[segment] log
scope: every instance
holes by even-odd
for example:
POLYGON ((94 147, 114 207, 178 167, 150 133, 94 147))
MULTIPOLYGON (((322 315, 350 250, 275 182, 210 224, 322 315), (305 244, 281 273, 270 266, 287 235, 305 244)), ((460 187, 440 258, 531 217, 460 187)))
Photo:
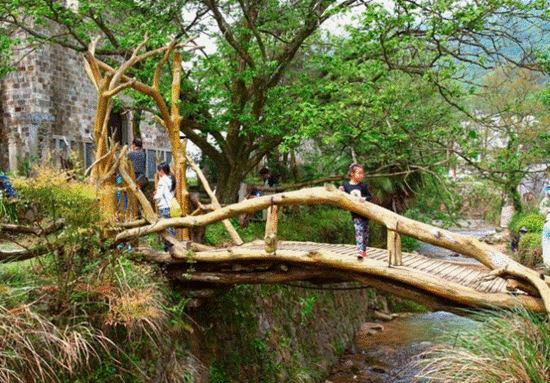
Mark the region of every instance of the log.
POLYGON ((44 244, 40 244, 29 248, 24 249, 10 250, 0 250, 0 263, 6 263, 26 260, 47 254, 53 252, 54 250, 51 245, 44 244))
POLYGON ((49 224, 45 227, 10 224, 4 223, 0 224, 0 230, 19 233, 26 233, 33 234, 39 236, 43 236, 48 235, 64 227, 65 223, 65 219, 59 219, 49 224))
MULTIPOLYGON (((263 250, 253 250, 241 247, 209 251, 198 252, 183 259, 171 258, 166 254, 163 259, 172 264, 193 262, 193 267, 200 275, 201 268, 206 267, 207 271, 206 275, 216 272, 210 269, 217 264, 229 265, 240 264, 262 260, 264 265, 284 263, 292 270, 316 271, 307 278, 328 279, 332 281, 353 281, 388 292, 407 299, 411 299, 431 309, 438 309, 456 307, 470 307, 510 309, 519 305, 535 312, 546 312, 543 300, 525 294, 493 293, 484 293, 463 285, 426 274, 403 266, 387 267, 379 261, 367 258, 359 262, 353 257, 347 257, 327 251, 300 251, 278 250, 276 254, 267 253, 263 250)), ((278 273, 270 274, 266 272, 252 274, 243 267, 238 269, 250 274, 246 277, 232 270, 228 272, 231 277, 217 279, 219 283, 231 284, 250 283, 256 278, 263 283, 280 283, 282 276, 278 273)), ((158 258, 150 258, 151 261, 159 261, 158 258)))
POLYGON ((187 282, 202 282, 220 284, 276 284, 289 282, 302 281, 313 279, 327 277, 326 272, 317 270, 292 270, 287 272, 281 271, 265 271, 253 273, 223 272, 195 272, 186 273, 178 272, 173 274, 174 278, 187 282))
POLYGON ((280 210, 278 205, 272 205, 268 210, 268 216, 266 224, 264 241, 265 239, 265 249, 267 253, 275 253, 277 249, 277 228, 280 210))
POLYGON ((402 264, 401 239, 401 235, 395 230, 387 229, 387 239, 388 261, 388 266, 401 266, 402 264))

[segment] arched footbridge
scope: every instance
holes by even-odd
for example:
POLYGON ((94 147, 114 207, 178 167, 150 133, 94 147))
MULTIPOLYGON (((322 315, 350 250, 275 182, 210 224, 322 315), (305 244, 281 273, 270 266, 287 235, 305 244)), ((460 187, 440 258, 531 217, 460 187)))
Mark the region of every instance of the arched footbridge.
POLYGON ((216 209, 204 214, 161 220, 151 218, 148 225, 123 230, 116 238, 117 244, 154 232, 161 233, 170 226, 184 228, 204 226, 220 221, 227 223, 228 218, 269 208, 266 226, 265 240, 243 243, 238 236, 232 235, 235 245, 222 248, 213 248, 188 242, 180 242, 162 234, 174 244, 170 252, 160 252, 143 248, 136 249, 136 254, 146 260, 164 264, 171 277, 190 283, 217 286, 241 284, 278 283, 297 281, 307 281, 318 284, 339 283, 353 281, 415 301, 433 310, 465 308, 510 308, 518 306, 537 312, 549 312, 550 304, 549 278, 520 264, 499 250, 473 237, 462 235, 406 218, 372 203, 361 201, 331 186, 306 189, 256 198, 216 209), (289 205, 310 205, 315 204, 333 205, 363 215, 387 228, 387 249, 369 248, 365 259, 357 259, 355 246, 351 245, 277 241, 277 225, 280 208, 289 205), (439 247, 445 248, 471 259, 464 261, 437 259, 401 251, 401 235, 406 235, 439 247))

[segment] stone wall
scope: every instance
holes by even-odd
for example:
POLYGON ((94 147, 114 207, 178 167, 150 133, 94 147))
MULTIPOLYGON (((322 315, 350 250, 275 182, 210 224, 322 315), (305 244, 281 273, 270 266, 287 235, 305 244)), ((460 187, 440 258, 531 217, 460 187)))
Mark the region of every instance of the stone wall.
MULTIPOLYGON (((16 70, 0 80, 0 170, 6 172, 15 171, 21 163, 48 159, 54 150, 63 151, 65 156, 71 151, 77 152, 83 161, 85 152, 93 153, 89 146, 93 143, 93 132, 97 94, 95 89, 84 70, 84 61, 81 54, 57 45, 45 45, 34 50, 18 48, 14 49, 13 62, 16 70)), ((170 146, 166 133, 150 119, 141 124, 141 130, 144 141, 144 148, 149 148, 169 150, 170 146)), ((132 124, 132 113, 121 113, 122 125, 121 144, 130 144, 133 137, 132 124)), ((88 157, 87 165, 92 162, 88 157)))
POLYGON ((53 149, 53 135, 66 136, 80 143, 80 151, 84 142, 91 142, 91 136, 95 115, 96 95, 95 90, 84 71, 82 56, 77 53, 56 45, 45 45, 35 50, 15 49, 13 61, 17 70, 5 76, 0 87, 3 104, 2 127, 4 131, 2 136, 7 138, 7 142, 2 139, 2 171, 15 170, 18 160, 36 160, 48 155, 53 149))
POLYGON ((201 360, 203 370, 208 371, 209 378, 202 381, 275 382, 322 382, 337 359, 352 343, 355 334, 372 312, 372 304, 378 299, 373 289, 355 288, 353 284, 328 285, 326 289, 317 289, 313 285, 303 288, 281 285, 267 286, 252 286, 242 285, 200 307, 195 318, 197 325, 196 333, 201 332, 201 339, 195 342, 206 348, 196 354, 201 360))

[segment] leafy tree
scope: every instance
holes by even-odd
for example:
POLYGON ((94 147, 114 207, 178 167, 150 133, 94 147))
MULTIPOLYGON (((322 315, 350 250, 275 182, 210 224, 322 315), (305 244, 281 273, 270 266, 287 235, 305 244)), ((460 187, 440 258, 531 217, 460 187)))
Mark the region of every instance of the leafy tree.
POLYGON ((527 176, 546 171, 546 167, 538 168, 536 166, 544 163, 550 152, 548 129, 548 112, 542 101, 545 81, 540 74, 525 69, 519 70, 508 67, 504 67, 489 72, 472 102, 474 121, 466 126, 466 135, 454 151, 472 169, 481 177, 494 183, 513 204, 516 211, 521 211, 522 207, 518 187, 527 176))
MULTIPOLYGON (((325 52, 325 58, 332 61, 333 69, 340 65, 340 73, 350 69, 366 83, 388 78, 388 72, 399 71, 418 77, 431 84, 448 102, 452 102, 456 89, 448 80, 460 73, 459 63, 475 64, 485 69, 505 60, 517 64, 534 63, 535 48, 523 43, 521 32, 514 21, 521 18, 542 19, 546 10, 545 1, 527 2, 501 0, 479 3, 452 1, 415 2, 407 0, 396 0, 386 9, 376 3, 365 3, 354 0, 324 0, 285 2, 210 0, 181 2, 162 0, 149 3, 129 0, 99 1, 79 1, 79 7, 66 8, 56 2, 46 1, 0 0, 0 21, 23 28, 35 40, 57 43, 78 51, 85 51, 92 37, 101 32, 106 37, 96 51, 98 55, 128 58, 147 32, 150 36, 148 48, 157 48, 167 43, 169 37, 192 36, 208 33, 216 44, 217 52, 200 58, 182 78, 181 129, 216 165, 218 172, 218 194, 223 203, 232 201, 241 180, 266 154, 274 151, 288 136, 291 144, 301 137, 300 129, 311 113, 315 118, 306 125, 330 126, 335 132, 342 129, 342 137, 349 134, 343 120, 333 125, 333 114, 317 113, 315 103, 301 104, 300 92, 308 90, 290 89, 293 80, 306 69, 299 58, 309 58, 303 48, 325 52), (365 5, 359 22, 341 42, 345 44, 345 50, 335 45, 309 45, 321 25, 332 16, 355 5, 365 5), (502 48, 514 44, 522 49, 508 55, 502 48), (45 33, 44 25, 56 25, 49 33, 45 33), (30 16, 35 23, 27 23, 30 16)), ((323 79, 328 94, 335 74, 323 79)), ((380 126, 387 122, 382 109, 376 115, 380 126)), ((380 100, 376 96, 372 101, 375 108, 380 108, 380 100)), ((310 76, 312 83, 324 77, 310 76)), ((145 64, 138 70, 146 70, 152 67, 145 64)))

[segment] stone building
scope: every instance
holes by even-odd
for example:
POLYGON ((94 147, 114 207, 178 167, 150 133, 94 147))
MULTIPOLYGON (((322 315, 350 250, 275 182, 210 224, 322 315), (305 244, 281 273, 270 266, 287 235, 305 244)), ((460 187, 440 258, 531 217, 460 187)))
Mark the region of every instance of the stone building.
MULTIPOLYGON (((45 45, 35 49, 14 49, 13 64, 17 70, 0 79, 0 172, 14 172, 35 162, 51 160, 58 166, 66 165, 72 151, 86 168, 92 164, 94 155, 93 132, 97 95, 94 87, 84 70, 84 61, 81 54, 57 45, 45 45)), ((166 160, 171 161, 170 145, 167 134, 151 120, 140 122, 140 134, 147 154, 148 176, 153 178, 157 161, 166 160)), ((132 112, 112 113, 109 123, 111 136, 121 144, 131 144, 134 134, 132 112)))

